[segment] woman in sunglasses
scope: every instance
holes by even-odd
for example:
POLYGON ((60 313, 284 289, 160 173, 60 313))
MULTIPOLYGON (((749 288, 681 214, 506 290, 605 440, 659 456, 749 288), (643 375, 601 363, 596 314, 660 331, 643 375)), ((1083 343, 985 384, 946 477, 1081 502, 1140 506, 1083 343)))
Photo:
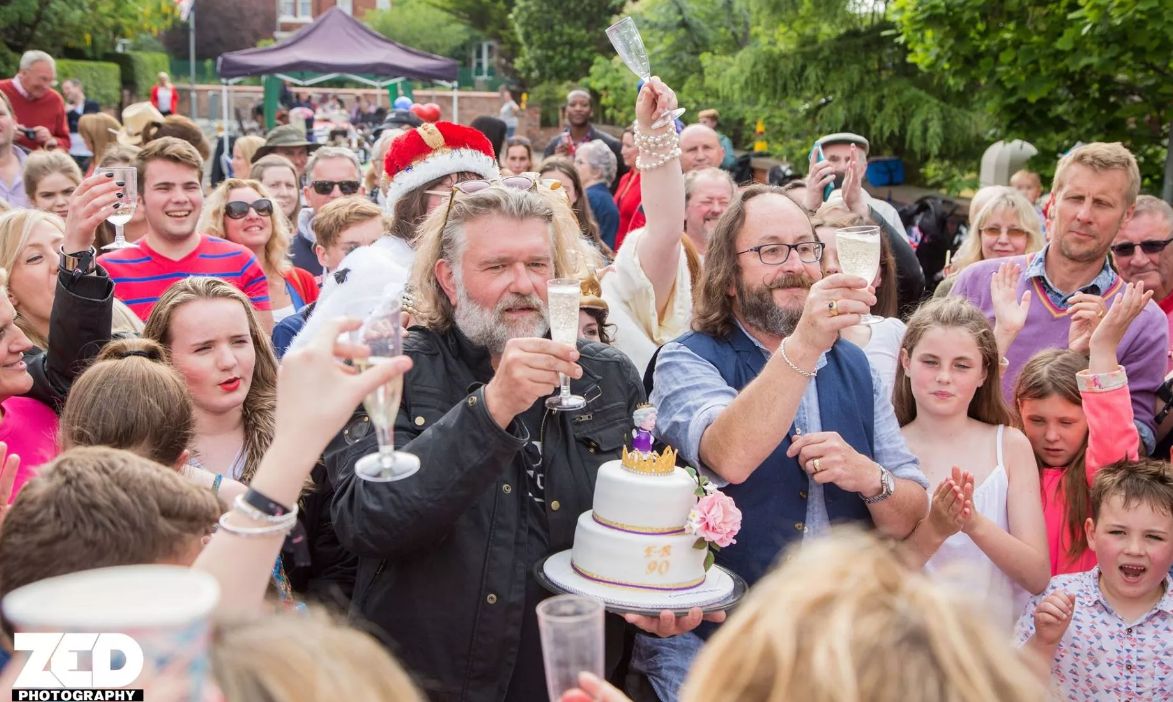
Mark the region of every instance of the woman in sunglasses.
POLYGON ((1023 196, 1013 189, 1005 188, 995 192, 985 204, 981 206, 971 224, 968 235, 952 258, 950 273, 937 287, 933 297, 943 297, 949 294, 958 273, 971 264, 982 260, 1020 255, 1041 250, 1044 244, 1039 217, 1032 204, 1023 196))
POLYGON ((290 238, 289 222, 276 209, 275 200, 268 189, 257 180, 231 178, 222 182, 207 198, 198 230, 240 244, 253 252, 266 275, 274 322, 278 322, 318 298, 318 287, 312 274, 291 264, 286 256, 290 238))

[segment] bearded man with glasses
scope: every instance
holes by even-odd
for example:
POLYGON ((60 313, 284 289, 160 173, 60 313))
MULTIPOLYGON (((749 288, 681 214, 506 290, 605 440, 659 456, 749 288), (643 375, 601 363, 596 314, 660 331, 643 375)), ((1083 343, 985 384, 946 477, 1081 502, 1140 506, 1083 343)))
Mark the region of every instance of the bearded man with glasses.
MULTIPOLYGON (((788 545, 826 534, 832 522, 854 521, 900 540, 908 535, 927 510, 926 482, 914 456, 909 452, 883 385, 860 348, 839 339, 839 331, 856 324, 877 300, 867 281, 841 273, 823 277, 819 263, 824 249, 803 209, 775 186, 755 185, 746 189, 721 218, 709 239, 691 331, 663 347, 656 362, 651 400, 657 409, 656 437, 676 448, 687 463, 701 469, 736 501, 744 519, 735 544, 719 551, 716 562, 743 577, 752 587, 788 545)), ((638 636, 632 666, 646 674, 661 699, 671 699, 712 625, 702 625, 698 632, 666 640, 638 636)))

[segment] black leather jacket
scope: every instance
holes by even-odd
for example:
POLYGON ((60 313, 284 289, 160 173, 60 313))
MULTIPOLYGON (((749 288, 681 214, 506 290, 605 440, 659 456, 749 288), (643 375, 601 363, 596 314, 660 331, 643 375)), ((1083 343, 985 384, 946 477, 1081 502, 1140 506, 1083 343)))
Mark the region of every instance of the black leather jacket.
MULTIPOLYGON (((494 374, 486 350, 472 345, 458 330, 440 335, 417 326, 404 343, 415 364, 405 379, 403 399, 396 426, 396 444, 419 457, 423 466, 415 476, 387 484, 356 479, 354 461, 375 449, 373 433, 327 454, 326 462, 336 493, 331 512, 340 543, 360 558, 351 612, 370 622, 434 700, 496 702, 504 698, 518 658, 527 581, 535 564, 524 556, 532 506, 528 502, 524 459, 525 429, 515 422, 506 431, 497 426, 484 405, 484 386, 494 374)), ((572 382, 572 391, 589 399, 587 407, 574 413, 545 412, 540 430, 549 554, 571 548, 578 515, 590 509, 598 466, 618 457, 632 426, 632 412, 645 396, 635 368, 621 352, 599 344, 579 342, 584 378, 572 382)), ((608 649, 611 665, 618 663, 623 621, 609 616, 608 649)), ((343 433, 353 436, 363 433, 367 420, 360 410, 343 433)))
POLYGON ((93 273, 75 278, 64 269, 59 273, 50 322, 50 347, 48 351, 35 346, 24 353, 24 360, 35 384, 26 396, 39 400, 59 413, 74 379, 86 368, 111 337, 114 284, 99 265, 93 273))

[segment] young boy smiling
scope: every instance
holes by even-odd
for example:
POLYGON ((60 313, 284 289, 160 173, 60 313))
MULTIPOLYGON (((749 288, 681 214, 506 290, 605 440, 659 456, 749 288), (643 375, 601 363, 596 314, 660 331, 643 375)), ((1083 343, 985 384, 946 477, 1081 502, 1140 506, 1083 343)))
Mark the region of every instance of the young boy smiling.
POLYGON ((1121 461, 1100 471, 1091 490, 1091 516, 1084 525, 1090 547, 1096 554, 1099 565, 1090 571, 1054 577, 1045 592, 1032 599, 1016 628, 1017 643, 1047 663, 1053 683, 1060 689, 1064 699, 1072 701, 1116 699, 1173 700, 1173 582, 1168 575, 1173 562, 1173 467, 1164 462, 1145 459, 1138 461, 1121 461))

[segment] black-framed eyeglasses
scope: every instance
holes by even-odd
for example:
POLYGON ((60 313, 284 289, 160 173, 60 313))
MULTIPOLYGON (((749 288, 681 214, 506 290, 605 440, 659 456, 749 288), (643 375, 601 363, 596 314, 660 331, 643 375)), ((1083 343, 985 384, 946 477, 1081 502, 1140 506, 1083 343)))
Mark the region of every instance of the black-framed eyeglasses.
POLYGON ((1173 237, 1165 240, 1148 240, 1138 243, 1130 242, 1112 245, 1110 248, 1115 256, 1125 258, 1133 256, 1138 245, 1144 253, 1150 255, 1160 254, 1170 243, 1173 243, 1173 237))
POLYGON ((358 192, 361 184, 356 180, 335 181, 323 180, 315 180, 310 183, 313 190, 319 195, 330 195, 333 191, 334 187, 337 186, 343 195, 352 195, 358 192))
POLYGON ((531 191, 536 189, 539 184, 551 190, 558 190, 561 186, 561 182, 553 179, 542 180, 539 173, 527 172, 522 174, 507 176, 495 180, 481 179, 472 179, 459 181, 453 184, 451 190, 441 229, 445 226, 450 215, 455 198, 460 194, 471 195, 494 187, 520 191, 531 191))
POLYGON ((273 204, 271 200, 265 198, 261 198, 250 203, 243 201, 230 201, 225 204, 225 216, 231 219, 242 219, 247 216, 250 208, 260 216, 267 217, 271 216, 273 209, 273 204))
POLYGON ((756 246, 736 253, 739 256, 751 252, 756 253, 760 261, 766 265, 781 265, 787 261, 792 251, 797 252, 801 263, 816 263, 820 261, 826 244, 819 242, 802 242, 797 244, 771 243, 756 246))

